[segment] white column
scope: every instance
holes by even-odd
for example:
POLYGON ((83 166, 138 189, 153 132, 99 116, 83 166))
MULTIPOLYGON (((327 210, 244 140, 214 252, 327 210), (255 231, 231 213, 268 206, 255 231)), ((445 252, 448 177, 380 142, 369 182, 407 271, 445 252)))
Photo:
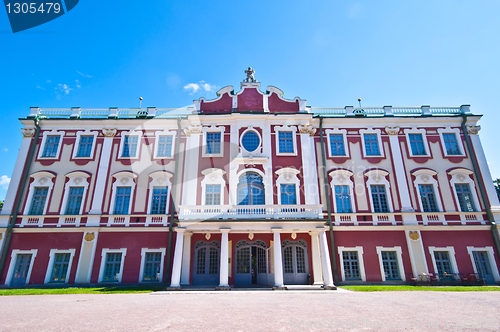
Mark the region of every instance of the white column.
POLYGON ((199 171, 198 170, 199 162, 198 164, 200 145, 200 138, 201 134, 196 132, 188 127, 185 130, 186 133, 190 133, 186 140, 185 162, 184 167, 184 175, 183 184, 182 201, 181 205, 196 205, 197 192, 199 171))
POLYGON ((229 247, 228 234, 230 230, 229 228, 221 228, 220 230, 222 234, 221 239, 220 271, 220 282, 219 287, 229 287, 228 280, 228 265, 229 251, 229 247))
POLYGON ((303 180, 305 200, 305 204, 311 204, 315 205, 319 204, 319 189, 318 176, 316 164, 316 155, 314 145, 314 137, 310 135, 310 132, 300 134, 301 146, 302 157, 303 175, 303 180))
POLYGON ((328 248, 328 242, 327 244, 326 234, 324 230, 320 230, 319 232, 320 244, 322 264, 323 270, 324 286, 327 287, 334 287, 333 277, 332 273, 332 269, 330 260, 330 256, 328 248))
POLYGON ((311 232, 311 254, 312 258, 313 276, 313 284, 318 285, 323 285, 323 277, 321 259, 319 240, 319 232, 311 232))
POLYGON ((98 215, 102 214, 102 206, 104 199, 104 192, 106 184, 108 177, 108 172, 110 160, 112 158, 111 153, 113 138, 116 133, 116 129, 112 130, 104 129, 103 132, 105 136, 100 156, 97 177, 93 194, 91 209, 87 221, 86 226, 100 226, 100 217, 96 216, 89 216, 91 215, 98 215))
POLYGON ((191 262, 190 257, 191 259, 191 241, 192 233, 190 232, 185 232, 184 235, 184 241, 182 258, 181 277, 181 285, 189 285, 191 262))
POLYGON ((172 271, 171 279, 171 283, 170 287, 175 288, 179 288, 180 286, 182 255, 183 247, 183 243, 185 228, 178 227, 176 230, 177 234, 172 271))
MULTIPOLYGON (((34 130, 22 129, 23 137, 14 169, 5 199, 2 211, 1 210, 0 214, 5 215, 9 215, 11 214, 23 171, 25 163, 27 160, 30 145, 33 140, 34 130)), ((39 142, 42 141, 40 137, 39 142)))
POLYGON ((283 279, 282 253, 281 246, 281 241, 280 234, 281 228, 273 228, 272 231, 274 234, 274 275, 275 281, 274 286, 277 287, 283 287, 284 284, 283 279))
POLYGON ((396 181, 398 185, 398 191, 401 201, 401 212, 414 212, 414 208, 412 207, 408 185, 403 163, 403 157, 401 151, 398 135, 399 127, 395 128, 386 128, 386 131, 389 135, 390 142, 392 154, 392 158, 394 163, 394 168, 396 176, 396 181))

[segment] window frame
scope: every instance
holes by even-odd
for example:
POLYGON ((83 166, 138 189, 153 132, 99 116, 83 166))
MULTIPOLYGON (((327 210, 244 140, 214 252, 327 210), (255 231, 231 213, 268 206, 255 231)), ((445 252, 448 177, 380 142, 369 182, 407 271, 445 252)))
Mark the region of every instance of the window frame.
POLYGON ((437 172, 429 169, 421 169, 410 173, 415 177, 414 184, 415 189, 417 194, 417 198, 419 206, 420 213, 433 213, 444 212, 443 204, 442 199, 439 188, 439 183, 433 176, 437 176, 437 172), (426 212, 424 210, 419 185, 432 185, 436 201, 436 204, 438 211, 426 212))
POLYGON ((137 175, 131 172, 122 171, 124 172, 119 172, 112 175, 115 180, 112 186, 112 194, 110 203, 109 208, 109 214, 117 216, 125 216, 131 214, 135 190, 136 185, 135 180, 137 177, 137 175), (131 187, 130 202, 127 214, 114 214, 114 209, 116 202, 117 187, 131 187))
POLYGON ((410 129, 405 129, 404 131, 406 138, 409 153, 410 157, 430 157, 430 150, 425 129, 418 129, 414 127, 410 129), (425 152, 425 154, 415 154, 411 146, 410 138, 410 134, 420 134, 422 138, 423 145, 425 152))
POLYGON ((345 129, 341 129, 335 128, 333 129, 327 129, 325 132, 327 136, 328 148, 328 154, 330 158, 341 157, 345 157, 349 158, 350 157, 347 139, 347 130, 345 129), (343 139, 344 149, 344 155, 332 155, 331 147, 330 134, 338 135, 342 135, 343 139))
POLYGON ((98 131, 92 131, 88 129, 84 130, 86 131, 79 131, 76 133, 76 137, 72 156, 72 159, 92 159, 94 158, 96 143, 98 135, 98 131), (81 157, 78 156, 78 152, 80 147, 81 139, 82 136, 93 136, 92 148, 91 149, 90 156, 86 157, 85 156, 81 157))
POLYGON ((206 185, 220 185, 221 187, 220 199, 221 205, 225 205, 225 201, 226 181, 224 180, 224 176, 226 173, 224 170, 216 168, 208 168, 201 172, 204 177, 201 183, 202 188, 201 205, 206 206, 206 185))
POLYGON ((453 246, 442 247, 438 247, 430 246, 428 248, 429 254, 430 254, 433 266, 434 274, 437 279, 440 279, 438 271, 434 253, 436 251, 447 251, 450 259, 450 262, 451 268, 453 272, 451 273, 457 274, 459 273, 458 266, 456 260, 455 254, 455 250, 453 246))
POLYGON ((381 130, 379 129, 367 128, 369 129, 362 129, 359 131, 361 136, 362 144, 363 157, 366 158, 385 158, 385 156, 382 139, 381 138, 381 130), (365 134, 376 134, 377 138, 377 142, 379 151, 379 155, 367 155, 366 151, 365 138, 365 134))
POLYGON ((461 168, 450 170, 447 174, 451 176, 450 183, 456 204, 457 210, 458 212, 471 213, 479 213, 483 211, 483 209, 480 203, 475 184, 475 181, 469 176, 475 173, 467 169, 461 168), (468 184, 470 189, 472 198, 476 209, 476 211, 461 211, 460 203, 458 197, 456 189, 455 184, 468 184))
POLYGON ((175 151, 176 132, 177 131, 166 129, 162 131, 155 131, 155 138, 154 155, 154 159, 174 159, 175 151), (170 136, 172 137, 172 141, 171 152, 170 156, 160 156, 158 155, 158 151, 160 143, 159 141, 161 136, 170 136))
POLYGON ((350 252, 351 251, 356 251, 358 255, 358 261, 360 277, 360 280, 355 279, 351 279, 347 280, 348 281, 366 281, 366 274, 364 264, 364 259, 363 257, 364 251, 362 246, 351 247, 347 247, 339 246, 337 249, 340 259, 341 274, 342 278, 342 282, 346 281, 345 273, 344 267, 343 252, 346 251, 350 252))
POLYGON ((393 205, 391 189, 390 183, 386 177, 389 176, 389 172, 382 170, 377 169, 375 170, 371 170, 363 174, 368 178, 366 184, 368 191, 369 195, 368 195, 372 213, 394 213, 394 209, 393 205), (371 185, 385 185, 385 189, 388 203, 388 207, 389 211, 387 212, 375 212, 372 194, 371 185))
MULTIPOLYGON (((396 252, 396 257, 397 259, 399 272, 401 281, 406 281, 406 277, 402 256, 402 248, 399 246, 389 247, 377 246, 376 249, 379 261, 380 270, 382 279, 383 282, 387 282, 386 281, 385 273, 383 265, 382 252, 385 251, 392 252, 396 252)), ((400 281, 398 280, 387 280, 390 281, 400 281)))
POLYGON ((461 137, 460 129, 456 128, 452 128, 449 126, 445 128, 438 128, 437 131, 440 137, 441 146, 443 150, 443 153, 445 157, 466 157, 465 152, 461 137), (458 147, 460 151, 460 154, 448 154, 444 140, 443 134, 450 134, 454 132, 458 147))
POLYGON ((41 171, 30 175, 30 178, 34 179, 30 184, 23 214, 24 216, 28 216, 32 201, 35 187, 48 187, 47 197, 45 203, 43 212, 41 216, 46 216, 49 207, 49 203, 51 196, 52 190, 54 186, 53 179, 57 176, 49 172, 41 171))
POLYGON ((213 125, 209 127, 204 126, 202 130, 203 134, 203 140, 201 145, 202 153, 202 157, 223 157, 224 153, 224 141, 225 126, 217 126, 213 125), (221 137, 220 146, 220 153, 217 154, 213 153, 207 153, 207 133, 213 133, 211 132, 220 133, 221 137))
POLYGON ((164 259, 166 252, 166 248, 151 249, 147 248, 141 248, 141 261, 139 277, 138 283, 161 283, 163 280, 164 263, 164 259), (158 281, 144 281, 144 274, 146 259, 146 254, 149 253, 161 253, 160 270, 160 277, 158 281))
POLYGON ((49 255, 49 262, 47 266, 47 269, 44 284, 67 284, 69 281, 69 279, 71 271, 73 259, 75 255, 76 249, 51 249, 49 255), (66 273, 66 277, 64 282, 52 282, 51 279, 55 262, 55 258, 56 254, 67 254, 69 253, 70 254, 70 258, 68 264, 68 269, 66 273))
MULTIPOLYGON (((295 126, 291 126, 285 125, 283 126, 275 126, 274 129, 275 137, 276 153, 274 153, 278 156, 297 156, 298 152, 297 147, 297 127, 295 126), (279 149, 279 133, 281 132, 291 132, 292 134, 292 138, 293 152, 280 152, 279 149)), ((260 137, 261 139, 261 143, 259 147, 262 147, 262 137, 260 137)), ((241 138, 242 136, 243 138, 243 132, 242 134, 241 138)))
POLYGON ((290 167, 286 167, 280 169, 274 172, 279 176, 275 184, 277 188, 278 201, 278 205, 282 205, 281 198, 281 184, 295 185, 296 204, 288 205, 287 206, 301 205, 300 192, 300 181, 297 176, 301 172, 298 170, 290 167))
POLYGON ((262 154, 263 144, 263 138, 261 134, 252 126, 248 126, 241 134, 239 138, 239 142, 240 152, 244 155, 260 155, 262 154), (243 143, 243 139, 246 134, 251 131, 254 132, 258 136, 259 140, 259 144, 255 150, 253 151, 247 151, 244 146, 243 143))
POLYGON ((27 273, 25 285, 29 284, 30 279, 34 263, 38 250, 38 249, 25 250, 17 249, 13 249, 11 252, 11 257, 5 281, 5 286, 10 286, 13 276, 15 270, 15 266, 17 262, 17 255, 20 254, 31 254, 32 258, 30 262, 30 266, 27 273))
POLYGON ((77 171, 66 174, 66 176, 69 180, 65 184, 63 197, 60 209, 60 215, 66 215, 66 210, 69 196, 69 192, 71 187, 83 187, 84 191, 82 197, 82 202, 80 208, 79 214, 74 216, 82 215, 86 201, 87 196, 87 192, 89 185, 88 180, 90 175, 84 172, 77 171))
POLYGON ((45 160, 50 159, 55 160, 59 159, 59 158, 63 143, 63 139, 65 132, 63 131, 59 131, 55 129, 54 129, 50 131, 46 131, 43 133, 42 142, 40 143, 40 147, 37 159, 41 159, 45 160), (56 156, 52 157, 45 157, 43 156, 45 148, 46 143, 48 136, 58 136, 60 137, 56 153, 56 156))
POLYGON ((467 250, 470 256, 471 261, 474 271, 474 273, 478 274, 477 267, 474 260, 473 251, 486 251, 488 254, 488 258, 495 282, 499 282, 500 280, 500 276, 495 258, 495 252, 492 246, 479 247, 471 246, 467 246, 467 250))
MULTIPOLYGON (((124 263, 125 258, 127 250, 127 248, 113 249, 107 248, 103 248, 101 252, 101 261, 98 280, 98 283, 109 283, 109 281, 105 281, 104 278, 105 269, 107 258, 107 254, 110 253, 120 253, 122 254, 121 258, 120 269, 119 277, 117 283, 121 283, 122 282, 124 263)), ((114 283, 116 282, 111 282, 114 283)))
POLYGON ((335 192, 335 186, 348 186, 349 190, 351 209, 351 213, 356 213, 356 208, 354 192, 354 184, 351 178, 354 173, 348 170, 340 169, 342 170, 335 170, 330 172, 329 174, 332 178, 330 184, 332 192, 334 211, 334 213, 347 213, 345 212, 338 212, 338 210, 335 192))
POLYGON ((163 214, 152 214, 151 212, 153 197, 153 191, 154 187, 167 187, 167 198, 165 215, 168 215, 170 206, 170 202, 172 195, 171 191, 172 189, 172 184, 170 179, 174 176, 170 173, 165 171, 156 171, 148 175, 149 176, 148 197, 147 214, 151 216, 157 216, 163 214))
POLYGON ((142 135, 143 135, 142 131, 130 130, 132 131, 122 131, 120 134, 120 145, 118 159, 139 159, 142 144, 141 143, 142 135), (130 136, 135 136, 138 138, 137 143, 137 147, 135 156, 123 156, 123 153, 125 141, 125 137, 132 137, 130 136))

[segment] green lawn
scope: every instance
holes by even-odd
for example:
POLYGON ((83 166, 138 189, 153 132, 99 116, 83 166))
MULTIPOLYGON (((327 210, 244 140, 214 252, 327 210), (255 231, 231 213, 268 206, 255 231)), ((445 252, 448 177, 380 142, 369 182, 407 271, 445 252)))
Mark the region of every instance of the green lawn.
POLYGON ((392 291, 451 291, 456 292, 479 291, 500 291, 500 287, 496 286, 421 286, 399 285, 392 286, 386 285, 361 285, 357 286, 341 286, 338 288, 355 291, 362 292, 392 291))
POLYGON ((0 296, 13 295, 44 295, 67 294, 112 294, 135 293, 149 293, 151 292, 165 290, 167 287, 100 287, 96 288, 71 288, 49 289, 0 289, 0 296))

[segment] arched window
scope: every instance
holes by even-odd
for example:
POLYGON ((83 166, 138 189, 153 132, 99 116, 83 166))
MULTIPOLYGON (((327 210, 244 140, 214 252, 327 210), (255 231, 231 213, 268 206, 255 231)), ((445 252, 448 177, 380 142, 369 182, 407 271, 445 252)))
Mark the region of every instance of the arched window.
POLYGON ((237 190, 238 194, 238 205, 264 205, 264 191, 263 178, 258 173, 254 172, 246 172, 240 176, 237 190))

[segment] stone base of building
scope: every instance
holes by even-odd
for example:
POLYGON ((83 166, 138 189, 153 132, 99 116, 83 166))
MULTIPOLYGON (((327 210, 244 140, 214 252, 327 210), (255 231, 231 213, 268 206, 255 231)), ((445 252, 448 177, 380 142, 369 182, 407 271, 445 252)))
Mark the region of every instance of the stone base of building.
POLYGON ((337 287, 335 286, 323 286, 323 289, 326 290, 337 290, 337 287))
POLYGON ((285 290, 288 289, 284 286, 273 286, 272 289, 275 290, 285 290))
POLYGON ((181 289, 181 287, 167 287, 167 291, 180 291, 181 289))
POLYGON ((229 286, 217 286, 215 289, 215 290, 220 291, 230 291, 231 289, 231 287, 229 286))

